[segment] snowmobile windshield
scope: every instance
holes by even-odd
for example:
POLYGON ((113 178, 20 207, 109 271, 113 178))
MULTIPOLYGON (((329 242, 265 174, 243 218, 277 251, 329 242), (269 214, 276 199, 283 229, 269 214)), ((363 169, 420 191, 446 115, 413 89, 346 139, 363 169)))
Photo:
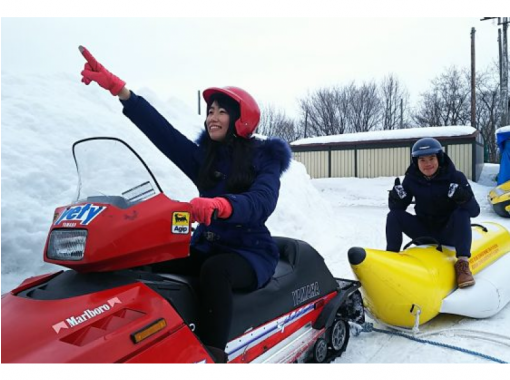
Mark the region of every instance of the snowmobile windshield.
POLYGON ((126 208, 146 200, 162 192, 160 187, 150 170, 137 153, 128 145, 120 139, 105 137, 96 137, 77 141, 73 146, 73 152, 79 179, 77 192, 74 202, 94 202, 111 204, 121 208, 126 208))

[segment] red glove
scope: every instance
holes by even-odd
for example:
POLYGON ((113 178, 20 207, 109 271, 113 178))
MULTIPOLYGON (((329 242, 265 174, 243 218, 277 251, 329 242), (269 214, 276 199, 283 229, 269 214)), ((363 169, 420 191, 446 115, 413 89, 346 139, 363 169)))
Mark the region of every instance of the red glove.
POLYGON ((118 95, 126 83, 116 76, 111 73, 100 64, 85 47, 79 45, 79 50, 87 61, 81 74, 83 76, 81 81, 87 85, 92 81, 94 81, 104 88, 110 91, 113 96, 118 95))
POLYGON ((213 212, 218 209, 217 217, 221 218, 228 218, 232 213, 232 207, 230 203, 227 199, 219 197, 213 198, 205 198, 199 197, 191 200, 192 210, 193 219, 198 222, 206 225, 210 225, 213 212))

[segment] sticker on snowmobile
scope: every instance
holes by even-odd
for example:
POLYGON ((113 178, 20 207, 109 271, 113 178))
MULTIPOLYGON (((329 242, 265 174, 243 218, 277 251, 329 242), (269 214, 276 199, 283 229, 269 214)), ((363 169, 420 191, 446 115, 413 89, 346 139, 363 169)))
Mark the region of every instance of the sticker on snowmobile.
POLYGON ((311 303, 291 312, 256 329, 252 330, 240 337, 233 340, 228 343, 225 350, 228 354, 229 360, 233 360, 245 352, 252 347, 269 338, 277 334, 285 332, 285 328, 315 310, 315 304, 311 303))
POLYGON ((310 299, 320 295, 319 282, 315 282, 313 283, 292 291, 292 295, 294 303, 294 307, 310 299))
POLYGON ((103 211, 107 208, 104 206, 97 206, 93 204, 89 204, 71 207, 64 211, 54 223, 54 225, 58 225, 63 221, 69 222, 70 221, 77 222, 81 225, 87 225, 94 219, 103 211))
POLYGON ((59 322, 53 325, 52 327, 57 334, 59 333, 61 329, 66 329, 74 327, 106 312, 113 308, 116 303, 122 303, 117 296, 109 300, 105 304, 93 309, 88 309, 84 311, 81 315, 75 316, 71 316, 64 321, 59 322))
POLYGON ((190 213, 188 212, 174 212, 172 218, 172 233, 177 234, 188 234, 190 229, 190 213))

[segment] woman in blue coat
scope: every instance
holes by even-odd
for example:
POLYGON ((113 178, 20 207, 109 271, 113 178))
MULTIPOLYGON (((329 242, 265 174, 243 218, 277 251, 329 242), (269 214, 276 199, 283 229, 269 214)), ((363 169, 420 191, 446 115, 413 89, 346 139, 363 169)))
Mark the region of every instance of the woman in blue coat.
POLYGON ((480 209, 469 184, 464 174, 456 169, 452 161, 442 149, 441 145, 435 138, 424 138, 417 141, 412 147, 412 162, 406 172, 403 183, 397 178, 394 186, 389 193, 389 205, 390 211, 387 217, 386 234, 388 251, 400 252, 403 232, 412 239, 427 236, 434 237, 442 244, 455 246, 457 261, 455 265, 458 287, 462 288, 474 285, 475 282, 469 267, 470 252, 472 236, 470 219, 479 215, 480 209), (415 197, 415 216, 405 211, 415 197))
POLYGON ((204 90, 203 96, 207 104, 207 116, 205 122, 205 130, 196 142, 190 141, 178 131, 144 99, 126 88, 124 82, 109 72, 85 48, 79 47, 87 62, 82 73, 84 84, 94 81, 120 99, 124 107, 123 112, 153 143, 164 154, 189 177, 198 188, 200 196, 191 200, 193 218, 200 223, 192 236, 190 258, 159 265, 159 270, 169 270, 199 275, 201 292, 201 310, 199 329, 202 341, 217 353, 222 353, 227 342, 232 316, 232 290, 252 291, 267 284, 274 272, 279 258, 278 250, 265 223, 276 207, 280 185, 280 177, 290 164, 291 152, 287 142, 274 138, 259 140, 251 137, 259 122, 260 112, 257 103, 247 92, 237 87, 211 88, 204 90), (217 209, 217 218, 212 217, 217 209))

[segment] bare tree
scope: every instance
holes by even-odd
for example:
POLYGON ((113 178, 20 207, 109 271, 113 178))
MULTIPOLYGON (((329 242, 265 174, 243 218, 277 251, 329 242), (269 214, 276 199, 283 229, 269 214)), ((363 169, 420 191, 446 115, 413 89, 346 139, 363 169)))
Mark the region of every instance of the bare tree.
POLYGON ((466 125, 470 124, 470 97, 469 75, 466 69, 462 71, 454 66, 449 68, 432 81, 432 90, 421 95, 423 101, 419 104, 419 108, 414 116, 414 120, 421 126, 437 126, 466 125))
POLYGON ((353 82, 343 87, 338 87, 335 89, 337 114, 338 134, 342 134, 347 132, 351 129, 350 126, 351 115, 352 109, 351 110, 350 100, 355 91, 355 86, 354 82, 353 82))
MULTIPOLYGON (((409 94, 405 87, 394 74, 388 74, 378 86, 372 81, 359 86, 354 82, 342 87, 323 88, 312 93, 300 100, 301 118, 293 128, 295 138, 362 132, 379 129, 392 130, 409 126, 412 121, 422 127, 434 126, 471 125, 470 99, 471 91, 469 70, 452 66, 431 81, 431 89, 421 94, 421 99, 413 112, 409 105, 409 94)), ((500 122, 498 110, 499 92, 498 70, 496 65, 491 69, 477 75, 477 110, 476 119, 477 127, 485 142, 489 160, 497 163, 498 149, 495 142, 494 133, 500 122)), ((283 125, 280 130, 289 130, 293 129, 283 125)))
POLYGON ((442 108, 442 103, 439 96, 437 92, 433 90, 432 92, 428 92, 421 94, 421 103, 418 104, 419 109, 414 113, 413 118, 416 123, 421 127, 436 126, 440 126, 442 122, 441 116, 442 108))
POLYGON ((341 111, 343 105, 345 105, 345 97, 342 93, 342 89, 337 87, 320 89, 309 95, 305 98, 300 100, 300 104, 301 112, 305 119, 303 124, 306 131, 306 137, 341 134, 345 132, 346 126, 346 120, 341 111))
POLYGON ((498 111, 499 103, 499 93, 498 68, 494 67, 482 73, 477 76, 476 85, 477 99, 476 126, 484 140, 489 162, 494 163, 498 162, 498 148, 495 139, 495 131, 499 121, 499 115, 498 111))
POLYGON ((381 113, 382 130, 393 130, 403 128, 409 124, 407 113, 408 115, 409 94, 404 86, 393 73, 384 78, 380 85, 380 97, 382 105, 381 113))
POLYGON ((323 88, 309 95, 305 98, 300 100, 300 105, 302 117, 301 124, 306 137, 342 134, 348 132, 361 132, 376 129, 380 120, 381 104, 378 94, 377 86, 375 82, 366 83, 358 87, 354 82, 342 87, 323 88))
POLYGON ((268 136, 279 137, 289 142, 295 141, 300 135, 293 120, 287 117, 283 111, 276 110, 272 105, 263 105, 261 111, 261 118, 258 129, 258 133, 268 136))
POLYGON ((453 66, 445 73, 441 76, 438 84, 440 89, 440 94, 446 107, 443 119, 444 125, 470 125, 470 81, 470 77, 466 70, 462 71, 453 66))
POLYGON ((376 83, 372 81, 373 82, 365 83, 360 87, 356 87, 349 96, 350 114, 350 132, 364 132, 376 129, 380 121, 381 107, 381 101, 378 96, 376 83))

